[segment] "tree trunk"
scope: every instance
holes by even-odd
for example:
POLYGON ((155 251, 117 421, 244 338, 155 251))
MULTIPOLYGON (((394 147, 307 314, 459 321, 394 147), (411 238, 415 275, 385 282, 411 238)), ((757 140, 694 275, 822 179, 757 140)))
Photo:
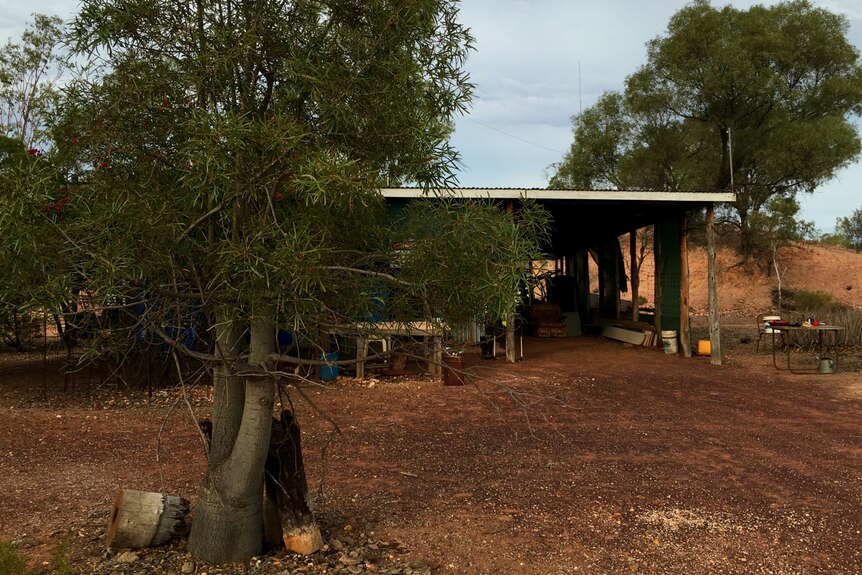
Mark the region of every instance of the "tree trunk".
POLYGON ((773 241, 771 245, 772 251, 772 261, 776 275, 777 287, 777 311, 779 316, 782 316, 782 282, 781 273, 778 265, 777 256, 777 243, 773 241))
MULTIPOLYGON (((223 370, 214 376, 213 439, 207 471, 200 489, 189 541, 189 549, 196 558, 212 563, 243 562, 261 552, 263 536, 263 507, 262 503, 263 469, 269 445, 274 398, 274 385, 270 377, 257 375, 239 378, 229 375, 230 363, 236 359, 236 352, 241 346, 240 330, 229 327, 219 333, 219 350, 226 360, 223 370)), ((275 330, 268 321, 253 320, 251 324, 251 344, 248 363, 263 367, 275 349, 275 330)))
POLYGON ((185 499, 160 493, 154 493, 131 490, 122 490, 115 501, 108 526, 106 541, 108 547, 119 548, 139 548, 157 546, 168 542, 173 536, 185 534, 187 530, 184 519, 189 510, 189 502, 185 499))
POLYGON ((283 543, 287 550, 302 554, 314 553, 322 547, 323 543, 319 528, 313 514, 312 505, 308 492, 305 470, 302 456, 299 427, 293 414, 288 411, 282 411, 280 419, 272 421, 272 434, 265 468, 266 508, 265 519, 265 530, 268 543, 274 547, 283 543))

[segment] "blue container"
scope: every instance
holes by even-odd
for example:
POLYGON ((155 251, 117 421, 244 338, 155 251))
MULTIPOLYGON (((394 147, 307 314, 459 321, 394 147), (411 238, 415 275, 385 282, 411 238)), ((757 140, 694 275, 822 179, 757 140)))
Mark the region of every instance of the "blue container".
POLYGON ((280 348, 285 348, 290 347, 293 343, 293 333, 290 331, 279 329, 277 333, 277 343, 280 348))
MULTIPOLYGON (((334 365, 320 365, 318 371, 319 378, 323 381, 334 381, 340 374, 340 366, 334 365)), ((339 352, 330 352, 323 354, 322 360, 329 362, 334 362, 339 360, 339 352)))

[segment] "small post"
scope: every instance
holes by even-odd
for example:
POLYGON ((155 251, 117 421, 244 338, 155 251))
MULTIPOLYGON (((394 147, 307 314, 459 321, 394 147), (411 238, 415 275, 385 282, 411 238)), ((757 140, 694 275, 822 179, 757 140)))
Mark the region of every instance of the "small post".
POLYGON ((356 374, 356 379, 364 379, 365 375, 365 364, 368 352, 368 337, 364 335, 358 335, 356 338, 357 353, 356 374))

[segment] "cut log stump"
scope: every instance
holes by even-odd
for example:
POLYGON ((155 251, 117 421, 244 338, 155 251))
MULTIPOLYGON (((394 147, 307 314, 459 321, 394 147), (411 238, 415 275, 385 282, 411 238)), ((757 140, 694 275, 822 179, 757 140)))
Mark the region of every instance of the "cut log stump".
POLYGON ((108 525, 106 541, 109 548, 141 548, 158 546, 168 542, 172 537, 185 534, 188 530, 184 519, 189 511, 189 502, 184 498, 157 493, 129 490, 123 490, 118 495, 113 506, 108 525))

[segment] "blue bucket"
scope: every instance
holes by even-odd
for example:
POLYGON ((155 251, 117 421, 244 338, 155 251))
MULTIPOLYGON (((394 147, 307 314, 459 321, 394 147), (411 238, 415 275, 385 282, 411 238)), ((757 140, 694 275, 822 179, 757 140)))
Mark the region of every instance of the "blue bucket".
MULTIPOLYGON (((320 365, 318 371, 319 378, 323 381, 334 381, 340 374, 340 366, 334 365, 320 365)), ((330 352, 323 354, 322 360, 329 362, 335 362, 339 360, 339 352, 330 352)))

